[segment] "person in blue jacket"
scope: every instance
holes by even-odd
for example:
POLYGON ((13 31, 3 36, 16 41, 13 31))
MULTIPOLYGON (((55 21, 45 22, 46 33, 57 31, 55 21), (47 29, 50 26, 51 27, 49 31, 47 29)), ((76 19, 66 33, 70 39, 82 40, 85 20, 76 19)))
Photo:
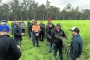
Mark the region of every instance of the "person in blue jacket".
POLYGON ((79 33, 80 31, 78 27, 74 27, 70 29, 71 32, 73 37, 71 43, 69 44, 70 48, 70 56, 71 60, 77 60, 75 59, 79 58, 80 54, 81 56, 82 50, 83 41, 79 33))

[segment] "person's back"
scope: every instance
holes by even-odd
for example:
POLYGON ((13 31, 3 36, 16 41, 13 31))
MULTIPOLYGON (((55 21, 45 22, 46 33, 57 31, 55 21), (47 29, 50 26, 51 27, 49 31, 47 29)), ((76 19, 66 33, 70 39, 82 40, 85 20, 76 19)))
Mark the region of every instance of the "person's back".
POLYGON ((7 36, 8 35, 10 30, 8 26, 6 26, 2 25, 1 27, 0 25, 0 60, 18 60, 20 58, 21 54, 20 49, 19 51, 20 46, 17 46, 15 40, 7 36))
POLYGON ((15 41, 15 40, 10 38, 5 35, 1 35, 0 38, 0 60, 18 60, 20 58, 21 54, 21 52, 20 52, 19 48, 17 48, 15 41))

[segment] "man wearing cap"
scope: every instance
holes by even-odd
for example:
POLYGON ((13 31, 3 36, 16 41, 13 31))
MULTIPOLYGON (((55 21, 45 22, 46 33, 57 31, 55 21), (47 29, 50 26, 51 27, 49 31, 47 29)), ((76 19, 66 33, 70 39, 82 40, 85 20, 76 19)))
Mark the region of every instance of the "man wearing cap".
POLYGON ((51 24, 53 23, 49 23, 48 27, 46 29, 46 36, 48 44, 49 49, 49 53, 52 52, 52 45, 51 34, 54 28, 55 27, 51 24))
POLYGON ((70 29, 71 32, 73 37, 71 43, 67 46, 70 46, 70 56, 71 60, 75 60, 76 59, 80 57, 78 56, 80 56, 82 52, 82 48, 83 42, 81 37, 79 33, 80 31, 78 27, 74 27, 70 29))
POLYGON ((60 60, 63 60, 62 47, 63 49, 63 42, 62 38, 63 38, 67 39, 66 35, 62 29, 61 28, 61 24, 59 22, 57 25, 56 23, 56 27, 52 32, 52 34, 51 39, 53 43, 52 46, 52 51, 54 55, 55 60, 56 58, 57 52, 59 49, 59 54, 60 60))
POLYGON ((48 18, 48 24, 47 22, 46 27, 49 27, 49 23, 52 23, 53 27, 55 27, 55 25, 51 22, 51 18, 48 18))
POLYGON ((18 46, 16 45, 16 41, 13 39, 7 36, 10 31, 9 27, 5 25, 1 25, 3 26, 0 26, 0 60, 18 60, 20 58, 21 54, 20 50, 20 46, 18 46))
POLYGON ((16 22, 16 26, 14 26, 13 31, 14 39, 16 40, 17 44, 17 45, 21 46, 22 36, 25 34, 23 33, 22 32, 20 26, 20 22, 16 22))
POLYGON ((37 23, 37 21, 35 21, 34 25, 32 27, 33 39, 32 44, 33 42, 33 45, 34 47, 36 42, 36 47, 39 47, 39 41, 38 40, 40 31, 40 27, 37 23))

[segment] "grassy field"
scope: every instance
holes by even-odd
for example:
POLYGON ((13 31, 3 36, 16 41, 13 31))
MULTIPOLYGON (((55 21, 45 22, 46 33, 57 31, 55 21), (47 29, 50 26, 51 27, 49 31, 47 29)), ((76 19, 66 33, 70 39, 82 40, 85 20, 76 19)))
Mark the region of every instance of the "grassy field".
MULTIPOLYGON (((64 60, 70 60, 69 57, 69 46, 68 48, 67 44, 70 43, 72 36, 70 31, 68 30, 72 27, 75 26, 79 27, 80 31, 80 35, 82 36, 84 44, 83 45, 83 52, 79 59, 77 60, 90 60, 90 21, 86 20, 87 21, 83 20, 85 21, 80 20, 82 21, 75 20, 73 21, 69 20, 65 21, 67 20, 59 21, 54 21, 56 20, 52 21, 54 24, 59 23, 61 23, 62 27, 62 28, 65 32, 68 38, 68 39, 67 43, 66 40, 64 43, 65 47, 63 51, 64 60)), ((22 55, 20 59, 21 60, 54 60, 53 55, 52 53, 48 53, 48 48, 46 39, 44 39, 44 42, 39 42, 40 46, 39 48, 35 47, 32 46, 32 44, 31 39, 28 39, 27 27, 26 29, 26 36, 23 36, 22 45, 21 47, 22 55)), ((59 60, 59 56, 57 53, 57 59, 59 60)), ((48 21, 44 21, 45 25, 47 22, 48 21)), ((10 26, 11 21, 10 23, 9 21, 8 25, 10 26)), ((26 21, 25 22, 26 24, 26 21)), ((39 21, 38 22, 39 24, 39 21)))

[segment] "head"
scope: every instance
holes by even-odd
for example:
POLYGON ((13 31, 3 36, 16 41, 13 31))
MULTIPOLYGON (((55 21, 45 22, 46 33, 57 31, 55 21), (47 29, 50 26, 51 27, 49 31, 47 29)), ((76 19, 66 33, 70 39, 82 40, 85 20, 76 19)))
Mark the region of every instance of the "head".
POLYGON ((51 18, 48 18, 48 22, 51 22, 51 18))
POLYGON ((52 23, 49 23, 49 27, 51 28, 52 27, 52 23))
POLYGON ((42 25, 43 21, 43 20, 41 20, 40 22, 42 25))
POLYGON ((58 23, 56 25, 56 30, 60 30, 62 26, 60 25, 62 24, 58 23))
POLYGON ((35 22, 35 20, 32 20, 32 24, 36 23, 35 22))
POLYGON ((20 22, 16 22, 16 24, 19 28, 20 26, 20 22))
POLYGON ((3 25, 1 26, 0 27, 0 35, 9 35, 10 33, 10 29, 7 25, 3 25))
POLYGON ((6 24, 4 19, 3 21, 2 19, 1 24, 2 25, 6 24))
POLYGON ((30 22, 30 20, 27 20, 27 22, 30 22))
POLYGON ((23 19, 22 22, 23 23, 24 23, 23 19))
POLYGON ((72 27, 70 30, 73 36, 79 34, 80 31, 78 27, 72 27))
POLYGON ((13 20, 12 22, 14 25, 16 21, 13 20))
POLYGON ((35 25, 37 26, 37 24, 38 26, 37 21, 35 21, 34 24, 35 25))

